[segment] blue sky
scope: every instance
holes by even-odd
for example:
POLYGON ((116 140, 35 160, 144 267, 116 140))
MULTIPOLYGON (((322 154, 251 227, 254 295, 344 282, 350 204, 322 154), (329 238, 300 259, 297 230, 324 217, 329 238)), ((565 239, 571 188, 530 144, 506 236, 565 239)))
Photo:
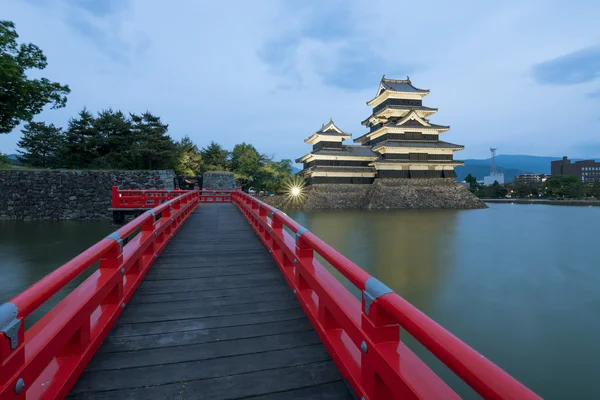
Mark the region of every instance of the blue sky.
MULTIPOLYGON (((308 1, 294 0, 233 1, 221 2, 182 0, 169 2, 149 0, 0 0, 1 17, 15 22, 21 39, 41 46, 50 63, 43 76, 70 85, 72 90, 66 109, 46 111, 36 119, 63 125, 84 106, 94 111, 110 107, 132 112, 153 111, 170 125, 170 133, 175 139, 187 134, 200 146, 214 140, 229 148, 242 141, 253 143, 259 150, 279 158, 296 158, 309 151, 303 140, 330 118, 357 138, 366 131, 359 123, 371 113, 365 102, 373 97, 382 74, 401 79, 408 75, 416 86, 432 90, 425 100, 427 106, 439 108, 439 113, 431 117, 432 122, 451 125, 451 131, 442 134, 442 139, 467 146, 456 158, 487 158, 490 146, 497 147, 500 154, 567 155, 574 157, 600 157, 600 29, 596 28, 600 14, 600 3, 593 1, 570 2, 545 0, 491 2, 473 1, 430 1, 426 3, 385 0, 308 1)), ((8 135, 0 135, 0 152, 14 153, 20 132, 16 130, 8 135)))

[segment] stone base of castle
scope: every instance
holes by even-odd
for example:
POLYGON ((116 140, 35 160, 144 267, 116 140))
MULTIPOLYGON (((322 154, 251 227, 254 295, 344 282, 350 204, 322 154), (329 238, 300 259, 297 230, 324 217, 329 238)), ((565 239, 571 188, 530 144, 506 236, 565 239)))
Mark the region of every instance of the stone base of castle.
POLYGON ((485 204, 464 187, 453 179, 439 179, 376 179, 372 185, 335 184, 313 184, 305 189, 305 201, 301 204, 295 204, 285 196, 277 196, 262 198, 260 199, 277 208, 287 209, 472 209, 487 208, 485 204))

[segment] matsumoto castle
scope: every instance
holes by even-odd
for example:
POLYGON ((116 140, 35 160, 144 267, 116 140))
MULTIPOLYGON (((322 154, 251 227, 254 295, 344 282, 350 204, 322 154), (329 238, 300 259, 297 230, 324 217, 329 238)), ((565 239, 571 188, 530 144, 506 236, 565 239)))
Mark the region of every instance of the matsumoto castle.
POLYGON ((351 134, 343 131, 331 120, 319 130, 306 139, 305 143, 314 145, 312 151, 295 161, 304 165, 302 173, 311 183, 345 183, 372 184, 375 178, 456 178, 454 167, 463 165, 463 162, 454 160, 453 153, 464 149, 464 146, 439 140, 439 135, 449 130, 449 126, 437 125, 429 122, 428 117, 437 112, 437 108, 423 107, 422 100, 430 91, 414 87, 409 79, 403 80, 386 79, 384 75, 381 81, 375 97, 366 104, 373 108, 371 115, 361 123, 370 130, 365 134, 353 140, 358 145, 344 145, 344 141, 351 138, 351 134))

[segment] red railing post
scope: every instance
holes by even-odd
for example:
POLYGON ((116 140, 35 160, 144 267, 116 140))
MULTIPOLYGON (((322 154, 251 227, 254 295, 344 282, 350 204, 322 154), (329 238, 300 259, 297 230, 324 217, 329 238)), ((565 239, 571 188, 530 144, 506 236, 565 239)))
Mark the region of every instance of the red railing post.
POLYGON ((119 208, 119 199, 120 195, 119 193, 118 186, 112 186, 111 196, 112 208, 119 208))
POLYGON ((415 393, 406 382, 402 381, 395 370, 385 362, 380 355, 382 351, 376 351, 374 347, 384 342, 393 347, 398 345, 400 341, 400 324, 379 305, 378 299, 392 292, 392 290, 376 279, 372 277, 366 281, 362 299, 361 327, 366 337, 360 344, 361 354, 361 383, 367 399, 384 400, 394 398, 417 398, 415 393))
MULTIPOLYGON (((101 271, 107 271, 104 273, 110 273, 111 270, 115 270, 121 266, 123 261, 123 239, 118 232, 114 232, 106 238, 113 241, 113 243, 105 253, 100 256, 99 261, 99 267, 101 271)), ((104 305, 120 305, 123 295, 123 281, 120 280, 101 303, 104 305)))
POLYGON ((0 305, 0 388, 7 384, 10 380, 14 378, 14 374, 22 367, 25 361, 24 330, 24 323, 23 319, 19 314, 18 307, 11 302, 0 305))

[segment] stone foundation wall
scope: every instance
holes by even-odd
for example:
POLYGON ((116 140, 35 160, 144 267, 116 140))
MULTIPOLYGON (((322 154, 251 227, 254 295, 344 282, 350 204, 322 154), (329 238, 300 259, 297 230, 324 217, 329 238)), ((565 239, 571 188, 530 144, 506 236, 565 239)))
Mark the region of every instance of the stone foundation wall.
POLYGON ((146 171, 72 171, 50 170, 0 170, 0 220, 78 220, 109 219, 113 214, 107 210, 111 207, 111 188, 116 185, 123 189, 174 189, 174 172, 168 170, 146 171))
POLYGON ((219 171, 210 171, 203 174, 203 189, 212 190, 231 190, 235 188, 235 180, 233 172, 219 171))
POLYGON ((302 204, 294 203, 283 196, 264 197, 260 199, 278 208, 286 209, 470 209, 485 208, 486 205, 454 179, 376 179, 372 185, 332 184, 314 184, 305 189, 305 200, 302 204))

